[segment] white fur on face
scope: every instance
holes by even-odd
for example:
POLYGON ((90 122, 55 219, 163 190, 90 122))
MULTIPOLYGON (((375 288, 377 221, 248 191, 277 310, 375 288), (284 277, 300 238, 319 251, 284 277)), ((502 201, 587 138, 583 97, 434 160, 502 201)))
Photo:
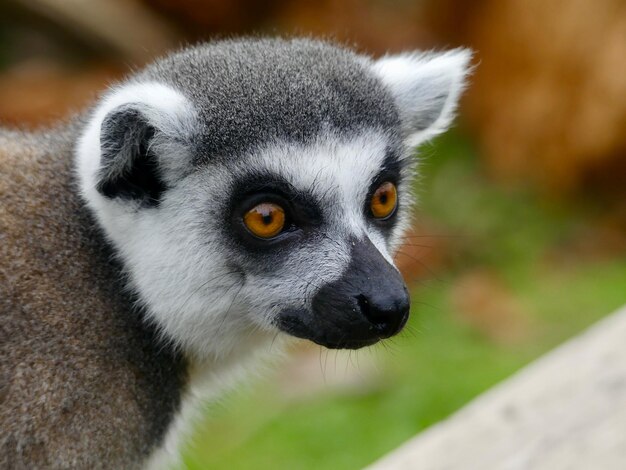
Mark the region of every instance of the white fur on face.
MULTIPOLYGON (((78 169, 83 195, 115 247, 129 275, 130 284, 164 333, 190 355, 200 360, 221 359, 248 354, 277 332, 272 322, 278 312, 287 307, 308 307, 315 293, 325 284, 339 278, 350 262, 350 239, 368 237, 391 263, 389 247, 384 237, 366 223, 363 207, 371 182, 381 169, 389 142, 383 132, 369 130, 348 140, 329 133, 310 144, 276 143, 259 148, 238 160, 222 165, 211 165, 183 177, 167 191, 157 208, 140 208, 131 201, 105 198, 95 188, 101 159, 99 129, 104 116, 118 106, 128 103, 148 104, 148 119, 156 128, 168 127, 171 137, 185 136, 194 116, 191 106, 178 92, 161 85, 129 86, 113 93, 96 111, 79 144, 77 151, 78 169), (314 196, 323 209, 326 222, 323 236, 302 244, 288 253, 280 268, 269 275, 246 273, 232 266, 232 247, 227 238, 222 212, 234 182, 252 172, 272 173, 314 196)), ((171 169, 164 173, 167 178, 178 166, 166 159, 187 159, 186 150, 171 144, 166 152, 161 152, 160 163, 171 169)))

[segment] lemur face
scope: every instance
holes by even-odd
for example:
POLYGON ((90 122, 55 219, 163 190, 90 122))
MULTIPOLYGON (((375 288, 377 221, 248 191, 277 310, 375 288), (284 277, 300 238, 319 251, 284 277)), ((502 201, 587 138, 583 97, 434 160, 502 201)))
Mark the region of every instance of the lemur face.
POLYGON ((208 165, 194 175, 195 182, 183 187, 206 188, 201 206, 212 208, 205 237, 216 238, 224 257, 224 268, 233 271, 235 301, 242 311, 249 312, 251 322, 265 329, 277 329, 332 348, 358 348, 397 333, 408 319, 409 299, 404 283, 391 258, 392 249, 405 218, 408 201, 406 191, 407 161, 401 158, 398 142, 376 129, 370 129, 348 137, 328 133, 306 143, 274 142, 245 155, 236 164, 208 165))
POLYGON ((77 148, 78 170, 83 195, 118 252, 132 284, 150 316, 170 338, 196 357, 218 356, 238 348, 252 337, 271 337, 280 331, 332 348, 361 348, 398 333, 406 323, 409 311, 408 291, 391 258, 408 221, 414 146, 447 128, 463 84, 470 55, 465 51, 425 56, 390 56, 377 61, 320 42, 263 40, 219 43, 186 50, 160 62, 112 92, 95 108, 77 148))

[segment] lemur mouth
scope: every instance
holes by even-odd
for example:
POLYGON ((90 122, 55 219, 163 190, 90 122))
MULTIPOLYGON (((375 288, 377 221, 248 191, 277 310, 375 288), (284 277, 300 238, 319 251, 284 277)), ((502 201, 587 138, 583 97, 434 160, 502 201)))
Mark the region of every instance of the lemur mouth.
MULTIPOLYGON (((374 323, 361 313, 358 317, 353 316, 355 309, 350 309, 343 319, 337 318, 337 322, 329 322, 322 318, 316 318, 308 311, 304 309, 286 310, 280 313, 276 325, 283 332, 295 337, 308 340, 330 349, 350 349, 354 350, 373 345, 382 340, 393 336, 402 330, 408 319, 408 308, 398 323, 391 328, 374 323)), ((331 315, 338 313, 330 311, 331 315)))
POLYGON ((354 350, 373 345, 384 338, 375 336, 367 339, 348 339, 347 335, 343 335, 345 339, 341 340, 339 334, 327 336, 321 331, 313 332, 303 324, 290 315, 282 316, 277 326, 283 332, 295 337, 308 340, 330 349, 349 349, 354 350))

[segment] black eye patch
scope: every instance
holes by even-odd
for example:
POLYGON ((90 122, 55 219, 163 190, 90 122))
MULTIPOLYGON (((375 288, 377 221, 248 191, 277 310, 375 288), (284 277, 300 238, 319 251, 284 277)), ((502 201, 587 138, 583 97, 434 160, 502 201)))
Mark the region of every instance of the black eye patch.
POLYGON ((227 226, 232 227, 235 236, 243 243, 252 248, 261 249, 279 245, 290 239, 295 232, 306 232, 323 223, 323 214, 319 203, 313 195, 305 191, 300 190, 280 176, 269 173, 259 173, 240 179, 232 189, 227 212, 227 226), (256 205, 267 202, 277 204, 284 210, 286 219, 286 229, 283 235, 267 241, 250 239, 242 221, 246 212, 256 205))
MULTIPOLYGON (((382 229, 389 230, 395 225, 397 218, 393 216, 383 220, 377 219, 371 217, 371 202, 375 192, 384 182, 389 182, 398 187, 401 185, 401 173, 404 166, 403 161, 399 158, 397 153, 389 150, 381 166, 380 172, 372 179, 365 201, 363 201, 363 212, 374 224, 382 229)), ((394 214, 396 214, 402 203, 398 198, 397 206, 394 214)))

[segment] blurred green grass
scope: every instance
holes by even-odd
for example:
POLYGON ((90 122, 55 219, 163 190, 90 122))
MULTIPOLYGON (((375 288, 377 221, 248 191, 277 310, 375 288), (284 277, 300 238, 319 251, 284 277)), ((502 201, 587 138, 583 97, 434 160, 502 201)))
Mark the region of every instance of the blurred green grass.
MULTIPOLYGON (((376 345, 374 352, 380 370, 379 385, 349 394, 332 389, 302 400, 286 400, 271 377, 251 384, 208 407, 206 419, 200 423, 185 452, 183 461, 189 469, 357 469, 369 464, 430 425, 446 417, 480 393, 499 382, 536 357, 569 338, 626 302, 626 258, 622 256, 587 257, 568 251, 568 242, 594 221, 593 209, 549 203, 524 189, 507 190, 493 184, 483 175, 470 143, 456 132, 421 150, 420 212, 457 239, 451 263, 438 278, 412 288, 413 308, 408 330, 385 347, 376 345), (459 276, 475 268, 488 269, 502 279, 510 293, 531 317, 533 331, 521 341, 508 342, 496 341, 461 319, 450 294, 459 276)), ((337 368, 359 367, 350 362, 333 366, 337 368)))

